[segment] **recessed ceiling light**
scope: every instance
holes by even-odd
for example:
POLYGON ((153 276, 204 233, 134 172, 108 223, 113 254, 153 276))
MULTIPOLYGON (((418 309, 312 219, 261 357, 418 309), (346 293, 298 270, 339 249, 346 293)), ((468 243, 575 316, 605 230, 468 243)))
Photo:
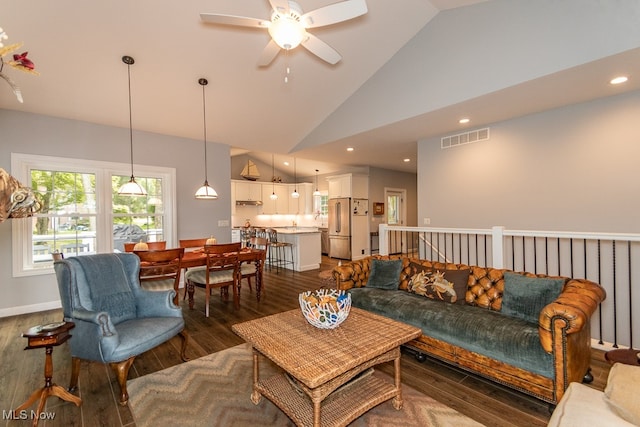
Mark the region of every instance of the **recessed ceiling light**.
POLYGON ((289 162, 287 161, 285 161, 283 162, 285 166, 289 166, 289 162))
POLYGON ((409 162, 412 160, 410 158, 406 158, 402 160, 405 162, 409 162))
POLYGON ((628 77, 626 76, 620 76, 613 78, 611 81, 610 79, 610 84, 616 85, 619 84, 624 83, 628 81, 628 77))
POLYGON ((350 152, 354 151, 354 148, 352 147, 348 147, 346 150, 350 152))
POLYGON ((459 123, 462 124, 466 124, 470 122, 470 119, 468 118, 463 118, 459 120, 459 123))

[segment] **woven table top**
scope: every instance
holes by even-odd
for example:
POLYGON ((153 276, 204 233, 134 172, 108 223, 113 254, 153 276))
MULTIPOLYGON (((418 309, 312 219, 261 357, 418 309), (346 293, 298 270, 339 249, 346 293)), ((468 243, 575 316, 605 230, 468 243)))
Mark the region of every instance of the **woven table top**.
POLYGON ((233 325, 232 330, 265 356, 310 388, 315 388, 348 371, 421 335, 421 329, 394 320, 352 307, 348 318, 336 329, 319 329, 308 323, 299 309, 289 311, 233 325))

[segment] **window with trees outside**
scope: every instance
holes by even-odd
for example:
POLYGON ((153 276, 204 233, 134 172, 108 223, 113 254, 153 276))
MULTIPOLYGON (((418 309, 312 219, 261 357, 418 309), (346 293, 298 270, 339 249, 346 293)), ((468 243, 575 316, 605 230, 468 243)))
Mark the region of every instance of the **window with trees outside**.
POLYGON ((64 257, 79 256, 104 252, 124 252, 124 242, 157 241, 172 240, 175 219, 173 201, 175 182, 175 168, 136 167, 136 179, 147 191, 147 196, 137 197, 117 195, 118 188, 130 179, 130 165, 92 161, 12 154, 12 169, 16 178, 33 189, 42 202, 42 210, 32 217, 14 222, 13 233, 14 276, 48 273, 52 271, 53 253, 62 253, 64 257))

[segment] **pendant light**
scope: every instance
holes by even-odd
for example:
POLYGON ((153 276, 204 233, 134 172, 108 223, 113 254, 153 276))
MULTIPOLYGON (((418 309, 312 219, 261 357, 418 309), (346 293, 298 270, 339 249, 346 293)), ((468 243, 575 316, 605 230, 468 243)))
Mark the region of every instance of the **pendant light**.
POLYGON ((315 179, 316 183, 316 188, 314 192, 313 191, 313 196, 320 196, 321 194, 318 188, 318 174, 319 170, 317 169, 315 169, 316 175, 315 179))
POLYGON ((297 190, 297 174, 296 163, 296 159, 294 156, 294 179, 295 185, 294 190, 291 194, 291 197, 295 199, 299 198, 300 195, 297 190))
POLYGON ((272 153, 272 195, 270 195, 270 199, 276 201, 278 198, 277 194, 275 194, 275 175, 274 160, 274 156, 272 153))
POLYGON ((119 188, 118 193, 119 195, 132 196, 146 196, 147 194, 145 189, 139 184, 135 180, 133 169, 133 142, 132 119, 131 87, 131 77, 130 68, 135 62, 133 58, 129 56, 123 56, 122 61, 127 64, 128 80, 128 91, 129 113, 130 143, 130 150, 131 172, 130 180, 119 188))
POLYGON ((218 198, 217 192, 209 185, 207 175, 207 148, 206 125, 206 114, 205 91, 205 87, 209 82, 204 78, 200 78, 198 82, 202 87, 203 113, 204 154, 205 178, 203 185, 196 191, 195 196, 196 199, 209 200, 214 200, 218 198))

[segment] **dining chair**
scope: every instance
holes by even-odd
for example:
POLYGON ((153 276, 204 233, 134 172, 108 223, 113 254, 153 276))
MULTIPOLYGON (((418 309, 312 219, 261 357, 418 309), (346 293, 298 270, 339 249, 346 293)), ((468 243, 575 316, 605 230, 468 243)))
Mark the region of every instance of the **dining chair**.
POLYGON ((136 251, 136 245, 141 244, 146 244, 146 248, 137 250, 162 250, 166 249, 166 241, 157 241, 155 242, 127 242, 123 243, 125 252, 132 252, 136 251))
POLYGON ((208 238, 197 238, 193 239, 180 239, 179 242, 179 246, 180 248, 184 248, 186 250, 192 250, 204 247, 208 238))
MULTIPOLYGON (((241 263, 240 268, 240 274, 241 276, 239 286, 239 290, 241 290, 242 280, 246 278, 247 280, 250 291, 252 290, 251 279, 253 277, 255 277, 257 281, 257 276, 259 273, 259 268, 261 268, 259 261, 253 261, 249 262, 245 262, 241 263)), ((268 251, 269 247, 269 243, 268 239, 260 237, 251 237, 248 243, 247 247, 255 249, 260 249, 265 251, 265 255, 268 251)))
POLYGON ((75 390, 78 384, 81 360, 96 361, 109 364, 115 373, 120 389, 119 404, 126 405, 129 396, 126 388, 128 372, 136 356, 156 347, 177 335, 182 337, 181 359, 186 361, 185 351, 188 339, 181 309, 173 304, 174 291, 156 292, 147 291, 140 287, 139 275, 140 257, 130 253, 103 253, 66 258, 53 262, 63 310, 63 320, 74 322, 73 339, 69 340, 72 363, 70 390, 75 390))
POLYGON ((192 294, 195 287, 205 288, 205 316, 209 317, 209 310, 211 291, 215 288, 220 288, 223 300, 228 301, 229 294, 228 289, 231 285, 233 294, 234 304, 235 308, 239 309, 239 295, 238 291, 240 278, 238 256, 238 252, 241 248, 241 242, 233 243, 209 245, 204 245, 204 252, 206 255, 206 266, 189 269, 185 275, 185 280, 189 293, 192 294))
MULTIPOLYGON (((185 252, 191 252, 199 249, 203 249, 205 245, 208 238, 197 238, 193 239, 179 239, 179 247, 185 249, 185 252)), ((185 285, 183 296, 183 301, 187 296, 187 288, 185 285)), ((186 276, 187 269, 183 268, 184 272, 183 272, 186 276)))
POLYGON ((178 293, 181 274, 181 264, 184 253, 184 248, 175 248, 171 249, 142 251, 133 251, 141 260, 139 274, 140 284, 143 289, 153 291, 158 291, 175 290, 174 304, 178 305, 178 293))

